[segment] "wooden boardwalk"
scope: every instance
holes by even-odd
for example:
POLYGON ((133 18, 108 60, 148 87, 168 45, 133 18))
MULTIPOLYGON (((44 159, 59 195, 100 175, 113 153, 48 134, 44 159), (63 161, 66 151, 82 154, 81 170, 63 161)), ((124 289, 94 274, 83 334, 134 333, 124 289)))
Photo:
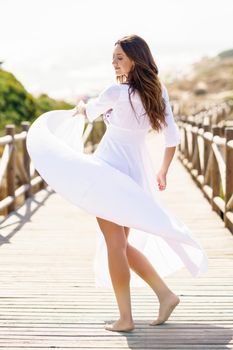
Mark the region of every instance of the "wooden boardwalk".
MULTIPOLYGON (((95 218, 61 198, 58 194, 50 193, 49 189, 41 191, 1 224, 0 279, 0 348, 7 349, 90 349, 211 349, 233 349, 233 237, 213 210, 182 165, 176 158, 172 163, 168 179, 168 186, 162 197, 167 206, 191 228, 193 233, 206 249, 209 259, 209 272, 199 279, 192 278, 188 272, 184 269, 164 279, 168 284, 181 298, 181 302, 165 325, 150 327, 147 322, 156 317, 158 310, 157 298, 148 286, 132 289, 132 306, 136 329, 131 333, 117 333, 104 330, 104 323, 118 319, 118 311, 112 289, 94 288, 92 265, 95 246, 94 233, 96 226, 95 218)), ((148 143, 155 165, 159 160, 155 153, 160 154, 157 139, 152 135, 148 135, 148 143)))

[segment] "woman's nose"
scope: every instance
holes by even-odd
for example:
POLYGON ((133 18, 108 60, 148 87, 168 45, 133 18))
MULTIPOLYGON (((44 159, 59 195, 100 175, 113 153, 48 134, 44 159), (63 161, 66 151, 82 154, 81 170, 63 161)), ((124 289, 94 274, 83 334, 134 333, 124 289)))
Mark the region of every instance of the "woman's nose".
POLYGON ((112 60, 112 64, 116 64, 116 58, 113 58, 112 60))

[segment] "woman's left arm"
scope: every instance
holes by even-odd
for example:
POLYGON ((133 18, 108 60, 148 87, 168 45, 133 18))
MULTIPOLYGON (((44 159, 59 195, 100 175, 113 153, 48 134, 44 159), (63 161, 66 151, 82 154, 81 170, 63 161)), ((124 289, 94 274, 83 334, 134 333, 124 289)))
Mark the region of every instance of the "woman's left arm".
POLYGON ((163 130, 164 137, 165 143, 165 150, 163 159, 161 167, 157 175, 157 178, 158 186, 160 190, 164 190, 166 187, 166 176, 171 162, 173 158, 175 153, 176 147, 180 142, 180 134, 179 129, 174 119, 174 117, 170 103, 169 98, 168 92, 165 86, 163 84, 163 96, 165 103, 166 107, 165 110, 165 118, 167 125, 163 130))
POLYGON ((161 167, 158 173, 157 174, 157 181, 159 189, 160 190, 165 190, 166 186, 166 176, 171 162, 174 156, 176 148, 176 146, 171 146, 173 147, 166 147, 161 167))

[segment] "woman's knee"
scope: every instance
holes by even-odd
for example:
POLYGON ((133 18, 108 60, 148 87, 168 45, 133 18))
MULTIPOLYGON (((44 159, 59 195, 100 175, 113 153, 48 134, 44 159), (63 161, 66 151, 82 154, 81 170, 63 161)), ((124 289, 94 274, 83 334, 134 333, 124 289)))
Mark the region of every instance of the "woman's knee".
POLYGON ((114 252, 126 251, 127 247, 127 240, 125 236, 124 230, 119 230, 118 228, 118 230, 107 232, 105 235, 105 239, 108 249, 109 249, 114 252))

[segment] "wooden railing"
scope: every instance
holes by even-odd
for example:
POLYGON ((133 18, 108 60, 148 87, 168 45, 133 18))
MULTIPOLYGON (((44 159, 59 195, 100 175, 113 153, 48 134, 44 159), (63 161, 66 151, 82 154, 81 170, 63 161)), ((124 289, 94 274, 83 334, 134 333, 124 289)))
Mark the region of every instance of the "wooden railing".
MULTIPOLYGON (((226 121, 226 115, 229 111, 229 104, 222 104, 206 111, 203 111, 195 115, 176 117, 181 131, 181 143, 179 146, 179 157, 188 170, 211 204, 212 208, 224 219, 226 225, 233 233, 233 127, 227 127, 226 121)), ((6 136, 0 137, 0 144, 3 148, 0 165, 0 215, 6 215, 17 208, 19 204, 17 200, 19 197, 24 201, 38 191, 47 186, 45 182, 34 168, 26 149, 26 137, 30 124, 29 122, 22 122, 22 132, 15 134, 15 125, 6 125, 6 136)), ((96 147, 103 132, 105 127, 104 123, 100 121, 102 127, 96 128, 97 132, 94 132, 93 123, 88 123, 83 136, 86 152, 91 153, 96 147)))
POLYGON ((230 110, 230 104, 223 103, 222 105, 216 106, 207 111, 203 111, 196 115, 187 117, 183 116, 177 117, 177 122, 180 128, 181 134, 181 143, 178 150, 178 156, 190 173, 195 181, 211 204, 213 210, 219 214, 225 222, 225 226, 233 232, 233 127, 227 126, 232 124, 226 120, 226 115, 230 110))
POLYGON ((40 184, 43 180, 38 176, 34 177, 34 172, 32 168, 30 168, 30 160, 26 148, 26 135, 29 127, 29 123, 23 121, 22 126, 22 133, 15 134, 15 125, 7 125, 5 129, 6 131, 6 135, 0 138, 0 145, 3 146, 3 150, 1 158, 0 169, 0 187, 1 191, 0 212, 5 214, 15 210, 16 206, 17 198, 24 195, 25 199, 31 196, 33 186, 40 184), (21 142, 21 153, 18 147, 21 142), (7 212, 3 210, 7 208, 7 212))
MULTIPOLYGON (((41 177, 34 167, 31 161, 26 148, 26 137, 30 124, 30 123, 26 121, 21 124, 23 130, 19 133, 15 134, 15 125, 8 125, 5 127, 6 135, 1 137, 0 138, 0 150, 2 148, 0 164, 0 216, 4 217, 14 210, 19 206, 23 204, 26 199, 47 186, 47 184, 41 177)), ((88 123, 83 135, 83 139, 85 146, 93 128, 93 123, 88 123)), ((91 141, 86 147, 86 152, 92 152, 93 148, 91 141)))

